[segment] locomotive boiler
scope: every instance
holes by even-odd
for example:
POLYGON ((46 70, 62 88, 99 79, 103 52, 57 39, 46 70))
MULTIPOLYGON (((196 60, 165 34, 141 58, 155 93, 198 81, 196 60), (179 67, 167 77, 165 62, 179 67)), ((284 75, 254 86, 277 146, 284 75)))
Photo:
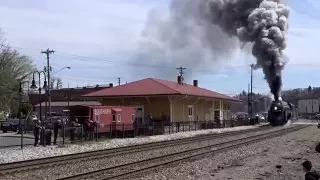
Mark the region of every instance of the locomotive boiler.
POLYGON ((294 110, 294 105, 288 102, 280 100, 278 100, 272 102, 270 108, 268 112, 268 119, 269 123, 273 126, 280 126, 286 124, 288 121, 289 120, 293 118, 295 109, 294 110))

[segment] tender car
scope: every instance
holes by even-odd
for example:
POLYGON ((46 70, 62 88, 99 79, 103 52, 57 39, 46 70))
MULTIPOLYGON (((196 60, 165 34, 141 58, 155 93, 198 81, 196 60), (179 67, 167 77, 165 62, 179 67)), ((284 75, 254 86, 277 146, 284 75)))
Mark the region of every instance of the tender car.
MULTIPOLYGON (((4 133, 8 132, 9 131, 17 132, 19 128, 20 122, 19 122, 20 120, 18 119, 9 119, 7 120, 2 123, 1 124, 1 129, 3 132, 4 133)), ((24 122, 22 119, 21 122, 23 126, 24 122)))

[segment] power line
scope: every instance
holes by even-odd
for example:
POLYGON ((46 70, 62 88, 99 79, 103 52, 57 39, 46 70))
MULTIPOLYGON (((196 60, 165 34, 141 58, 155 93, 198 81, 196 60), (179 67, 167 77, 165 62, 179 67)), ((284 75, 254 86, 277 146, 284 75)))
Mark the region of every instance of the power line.
POLYGON ((179 70, 179 74, 182 78, 184 74, 184 70, 188 69, 187 68, 180 66, 180 67, 175 69, 179 70))
MULTIPOLYGON (((79 57, 77 58, 83 59, 100 62, 107 63, 113 63, 124 64, 132 66, 142 67, 155 68, 161 69, 168 68, 174 68, 171 66, 164 66, 148 64, 136 63, 127 62, 113 61, 117 59, 115 58, 105 59, 92 57, 79 55, 68 53, 60 51, 56 51, 57 55, 64 56, 79 57)), ((213 73, 214 73, 214 70, 207 69, 200 69, 192 68, 193 73, 194 72, 213 73)), ((307 64, 288 64, 285 66, 320 66, 320 64, 314 64, 311 63, 307 64)), ((225 69, 227 68, 229 69, 236 68, 243 68, 248 66, 246 65, 228 65, 228 66, 221 67, 225 69)), ((12 46, 10 47, 21 49, 37 50, 39 49, 31 48, 27 48, 12 46)), ((154 58, 156 57, 148 56, 151 58, 161 60, 158 58, 154 58)))
MULTIPOLYGON (((137 66, 153 68, 160 68, 158 69, 165 68, 175 68, 172 66, 163 66, 150 64, 136 63, 126 62, 114 61, 117 58, 111 58, 114 59, 114 60, 106 59, 92 57, 79 55, 68 53, 60 51, 55 51, 56 55, 60 55, 59 54, 63 56, 63 55, 81 58, 81 59, 85 59, 89 60, 102 62, 107 63, 112 63, 123 64, 133 66, 137 66)), ((202 69, 200 69, 192 68, 192 71, 195 72, 211 72, 214 70, 206 69, 208 70, 202 69)), ((232 65, 234 66, 223 67, 226 68, 231 68, 242 67, 246 67, 246 65, 232 65)), ((150 56, 147 56, 153 59, 156 59, 161 60, 161 59, 150 56)), ((27 48, 21 48, 23 49, 29 49, 27 48)), ((20 48, 21 47, 14 47, 16 48, 20 48)), ((34 50, 36 49, 31 49, 34 50)))

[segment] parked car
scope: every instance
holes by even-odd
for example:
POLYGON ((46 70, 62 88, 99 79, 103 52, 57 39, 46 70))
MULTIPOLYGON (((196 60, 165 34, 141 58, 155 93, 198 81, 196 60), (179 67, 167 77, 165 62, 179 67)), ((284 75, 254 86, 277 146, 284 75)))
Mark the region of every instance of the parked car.
POLYGON ((38 119, 36 115, 33 115, 29 118, 33 121, 32 122, 38 119))
MULTIPOLYGON (((9 119, 7 120, 2 123, 1 124, 1 129, 3 132, 4 133, 8 132, 9 131, 17 132, 19 128, 20 122, 19 122, 20 120, 18 119, 9 119)), ((22 126, 24 124, 24 120, 21 120, 22 126)))

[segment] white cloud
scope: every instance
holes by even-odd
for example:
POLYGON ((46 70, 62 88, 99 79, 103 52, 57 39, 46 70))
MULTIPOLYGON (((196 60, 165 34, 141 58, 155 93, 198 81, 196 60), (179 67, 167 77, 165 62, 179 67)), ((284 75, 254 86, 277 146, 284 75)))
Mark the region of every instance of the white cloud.
POLYGON ((147 4, 146 5, 140 4, 139 6, 132 3, 121 3, 121 1, 109 1, 105 2, 97 0, 88 1, 84 0, 73 1, 69 0, 65 1, 61 0, 51 0, 43 1, 37 0, 38 4, 28 8, 18 7, 14 4, 1 7, 0 1, 0 16, 9 18, 2 18, 1 22, 1 26, 6 33, 6 37, 11 44, 17 46, 41 48, 46 47, 50 47, 76 53, 85 52, 91 54, 103 51, 107 54, 109 52, 117 52, 120 48, 122 52, 133 51, 139 38, 141 30, 144 24, 145 15, 150 10, 151 6, 147 4))
MULTIPOLYGON (((45 49, 49 47, 58 51, 103 59, 112 59, 115 61, 124 61, 129 60, 134 53, 139 44, 141 32, 145 25, 146 16, 151 8, 155 6, 159 7, 163 9, 168 5, 168 1, 128 0, 35 0, 31 1, 21 0, 0 0, 0 26, 6 34, 6 38, 12 46, 28 48, 45 49)), ((318 0, 308 0, 306 7, 313 5, 312 13, 308 14, 307 11, 299 9, 300 0, 291 0, 287 2, 292 6, 290 17, 290 27, 288 41, 288 47, 286 52, 290 59, 289 64, 307 64, 318 63, 318 42, 320 42, 320 34, 319 36, 320 25, 315 8, 320 8, 318 0)), ((78 76, 77 80, 69 78, 73 83, 78 84, 96 83, 94 78, 91 80, 85 79, 87 73, 82 73, 83 70, 91 71, 92 77, 98 77, 108 80, 113 78, 103 78, 117 76, 123 69, 112 68, 110 64, 97 61, 86 61, 79 62, 75 56, 72 61, 66 57, 61 57, 55 54, 52 63, 55 67, 73 66, 78 67, 71 70, 73 74, 61 72, 64 77, 78 76), (109 70, 98 72, 93 69, 98 67, 109 70)), ((213 81, 227 78, 230 83, 234 82, 234 86, 243 83, 246 90, 247 80, 245 79, 248 68, 246 65, 252 62, 253 58, 243 53, 237 52, 233 59, 226 62, 225 65, 218 67, 228 67, 234 72, 239 71, 239 74, 246 74, 242 76, 229 76, 230 71, 226 71, 216 72, 214 77, 208 76, 209 79, 213 81)), ((44 58, 38 51, 30 50, 22 50, 20 51, 32 57, 37 63, 40 68, 44 65, 44 58)), ((261 82, 265 83, 262 77, 261 82)))

